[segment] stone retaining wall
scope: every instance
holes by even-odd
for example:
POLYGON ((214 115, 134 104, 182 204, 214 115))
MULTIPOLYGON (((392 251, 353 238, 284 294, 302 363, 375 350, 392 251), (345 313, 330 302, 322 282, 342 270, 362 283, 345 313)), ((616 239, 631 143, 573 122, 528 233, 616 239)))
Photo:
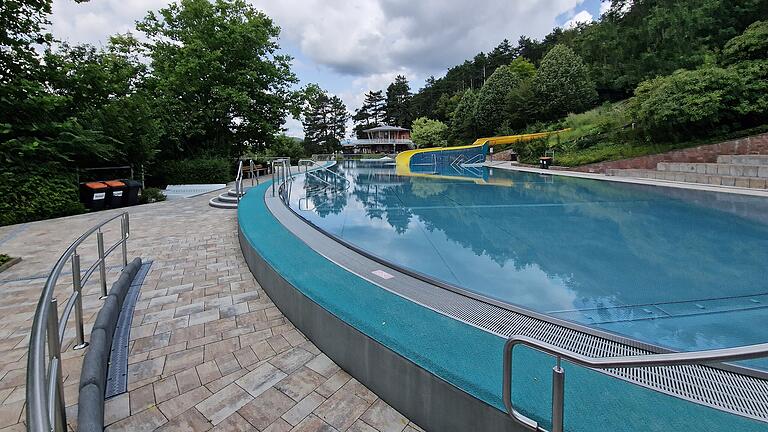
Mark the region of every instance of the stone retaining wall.
POLYGON ((655 170, 658 162, 716 163, 718 155, 737 154, 768 154, 768 133, 727 141, 720 143, 676 150, 665 153, 650 155, 615 161, 595 163, 572 168, 575 171, 595 173, 604 173, 610 169, 646 169, 655 170))

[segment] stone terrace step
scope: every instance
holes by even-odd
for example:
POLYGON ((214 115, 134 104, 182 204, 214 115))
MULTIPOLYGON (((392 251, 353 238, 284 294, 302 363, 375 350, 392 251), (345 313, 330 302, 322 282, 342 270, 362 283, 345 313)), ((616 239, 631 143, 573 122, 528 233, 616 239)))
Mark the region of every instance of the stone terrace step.
POLYGON ((759 189, 768 189, 768 179, 757 177, 731 176, 706 174, 679 172, 663 171, 640 169, 611 169, 606 171, 606 175, 613 176, 643 178, 662 180, 725 186, 730 186, 759 189))
POLYGON ((721 155, 717 157, 717 162, 721 164, 736 164, 749 165, 768 166, 768 155, 721 155))
POLYGON ((682 173, 715 175, 737 177, 745 177, 768 178, 768 166, 758 165, 735 164, 717 163, 686 163, 661 162, 657 164, 657 171, 682 173))

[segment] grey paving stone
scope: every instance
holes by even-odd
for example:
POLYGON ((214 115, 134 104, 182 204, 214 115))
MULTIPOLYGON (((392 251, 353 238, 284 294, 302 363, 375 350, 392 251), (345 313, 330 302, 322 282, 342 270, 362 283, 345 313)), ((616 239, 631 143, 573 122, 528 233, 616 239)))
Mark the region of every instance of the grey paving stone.
POLYGON ((280 381, 288 375, 286 374, 269 363, 264 363, 236 381, 236 383, 246 390, 254 397, 256 397, 280 381))

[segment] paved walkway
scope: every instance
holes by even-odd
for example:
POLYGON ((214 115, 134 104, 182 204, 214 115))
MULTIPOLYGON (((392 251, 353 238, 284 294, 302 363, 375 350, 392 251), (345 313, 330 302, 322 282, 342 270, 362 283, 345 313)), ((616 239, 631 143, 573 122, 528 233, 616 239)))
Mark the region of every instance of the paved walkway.
MULTIPOLYGON (((206 202, 219 192, 193 198, 129 208, 132 236, 129 242, 129 259, 137 256, 153 261, 135 311, 131 333, 128 386, 129 392, 107 401, 105 423, 109 432, 162 430, 175 431, 349 431, 412 432, 421 430, 334 364, 310 342, 276 308, 248 270, 238 244, 235 211, 210 208, 206 202)), ((23 261, 0 275, 0 432, 25 430, 24 421, 26 352, 32 317, 47 272, 69 243, 89 227, 118 211, 103 212, 0 228, 0 252, 23 257, 23 261)), ((64 356, 65 394, 70 425, 76 431, 77 388, 83 352, 68 349, 64 356)), ((101 305, 97 273, 84 289, 84 311, 87 334, 101 305)), ((94 260, 95 246, 91 243, 81 248, 84 269, 94 260)), ((64 275, 56 295, 61 305, 69 292, 69 275, 64 275)), ((109 282, 119 274, 119 251, 110 261, 109 282)), ((105 233, 107 245, 116 240, 119 227, 115 224, 105 233)), ((64 346, 73 346, 74 331, 70 323, 64 346)))

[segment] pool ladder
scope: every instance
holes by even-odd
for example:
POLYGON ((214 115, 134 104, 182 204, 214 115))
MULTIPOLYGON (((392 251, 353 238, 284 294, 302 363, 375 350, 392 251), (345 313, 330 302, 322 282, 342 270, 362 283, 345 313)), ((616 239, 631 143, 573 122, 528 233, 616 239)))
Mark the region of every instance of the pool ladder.
POLYGON ((564 432, 564 404, 565 370, 560 366, 563 360, 595 370, 694 365, 705 365, 730 361, 754 359, 768 357, 768 343, 729 348, 686 352, 607 357, 596 358, 587 356, 526 336, 513 336, 508 339, 504 347, 503 380, 503 401, 508 413, 516 422, 532 431, 547 432, 534 420, 516 411, 511 399, 512 387, 512 364, 514 348, 518 345, 524 345, 556 358, 556 363, 552 370, 552 411, 551 416, 552 432, 564 432))

